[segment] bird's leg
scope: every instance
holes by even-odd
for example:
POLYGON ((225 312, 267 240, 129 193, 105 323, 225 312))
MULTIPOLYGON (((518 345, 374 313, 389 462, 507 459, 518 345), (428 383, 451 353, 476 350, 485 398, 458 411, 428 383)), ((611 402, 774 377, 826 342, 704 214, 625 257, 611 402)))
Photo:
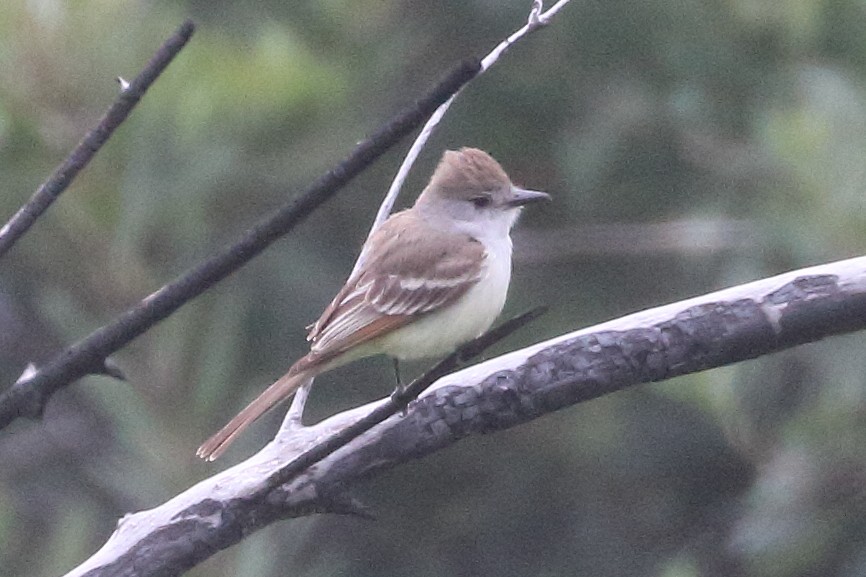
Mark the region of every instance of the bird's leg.
MULTIPOLYGON (((399 365, 399 361, 395 356, 392 359, 394 369, 396 385, 391 397, 396 400, 405 393, 405 388, 402 382, 399 365)), ((407 413, 408 405, 402 409, 401 414, 405 417, 407 413)))
POLYGON ((404 389, 401 377, 399 363, 399 361, 396 357, 392 359, 395 376, 396 390, 401 391, 404 389))

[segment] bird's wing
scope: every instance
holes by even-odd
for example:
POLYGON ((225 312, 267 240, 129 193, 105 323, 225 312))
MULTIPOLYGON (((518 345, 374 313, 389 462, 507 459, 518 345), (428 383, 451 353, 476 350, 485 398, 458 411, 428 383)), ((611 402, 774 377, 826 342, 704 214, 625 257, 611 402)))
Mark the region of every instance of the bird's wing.
POLYGON ((359 272, 349 280, 313 326, 307 338, 312 342, 312 352, 329 356, 334 355, 403 326, 421 314, 425 314, 451 304, 464 295, 481 277, 484 271, 485 250, 480 242, 466 235, 440 231, 423 222, 410 210, 391 217, 371 238, 367 262, 359 272))

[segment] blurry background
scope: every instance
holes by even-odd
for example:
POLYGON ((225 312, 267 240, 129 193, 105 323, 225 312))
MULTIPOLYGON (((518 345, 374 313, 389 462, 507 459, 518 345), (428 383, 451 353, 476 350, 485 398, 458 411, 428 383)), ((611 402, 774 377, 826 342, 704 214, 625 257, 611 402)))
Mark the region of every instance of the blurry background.
MULTIPOLYGON (((638 310, 795 268, 862 254, 866 249, 866 7, 861 0, 574 0, 548 28, 532 36, 463 93, 414 170, 401 203, 411 202, 444 148, 472 145, 491 151, 518 183, 552 192, 556 202, 527 211, 516 235, 515 277, 507 314, 544 302, 552 312, 501 347, 501 351, 638 310)), ((10 0, 0 10, 0 213, 5 221, 95 122, 117 93, 116 76, 132 77, 185 16, 199 24, 193 40, 69 191, 0 264, 0 383, 12 383, 28 361, 44 359, 97 327, 235 237, 263 214, 290 199, 384 121, 427 89, 460 57, 483 54, 525 21, 529 1, 264 0, 108 1, 10 0)), ((278 523, 196 568, 191 575, 445 575, 714 576, 861 576, 866 574, 866 337, 855 334, 721 370, 618 393, 499 434, 465 440, 455 447, 367 482, 358 493, 377 512, 377 522, 327 516, 278 523)), ((214 465, 195 459, 194 448, 306 350, 304 326, 314 320, 347 275, 384 191, 408 145, 407 141, 267 253, 116 355, 130 382, 91 377, 53 397, 42 422, 19 422, 0 434, 0 575, 61 575, 95 551, 125 512, 149 508, 256 450, 274 431, 280 415, 269 415, 214 465)), ((316 419, 390 392, 390 362, 373 358, 320 378, 310 402, 316 419)))

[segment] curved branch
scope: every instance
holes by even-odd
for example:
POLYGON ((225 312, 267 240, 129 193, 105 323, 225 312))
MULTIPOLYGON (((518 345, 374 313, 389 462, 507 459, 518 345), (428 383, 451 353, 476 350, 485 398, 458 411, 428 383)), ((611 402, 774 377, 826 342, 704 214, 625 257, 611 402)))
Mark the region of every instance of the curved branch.
POLYGON ((341 413, 318 424, 281 435, 249 459, 190 488, 159 507, 124 517, 104 546, 68 576, 175 575, 276 520, 320 512, 365 514, 350 494, 354 484, 377 473, 449 446, 466 436, 503 430, 562 408, 641 383, 653 382, 746 360, 833 335, 866 329, 866 256, 792 272, 642 312, 568 334, 490 360, 440 379, 410 407, 405 416, 394 415, 287 483, 275 487, 268 482, 272 475, 314 446, 382 405, 383 400, 341 413))
MULTIPOLYGON (((419 154, 458 95, 458 91, 435 111, 422 128, 409 150, 391 184, 381 204, 367 237, 368 240, 390 215, 397 197, 407 176, 419 154)), ((481 69, 478 76, 485 72, 515 43, 532 32, 548 24, 551 20, 570 0, 560 0, 547 11, 543 11, 543 0, 533 0, 527 23, 500 43, 481 60, 481 69)), ((357 259, 350 276, 354 276, 360 269, 367 256, 363 251, 357 259)))
POLYGON ((98 122, 54 171, 47 180, 40 185, 32 196, 0 230, 0 258, 4 255, 15 243, 66 189, 77 175, 91 160, 111 136, 116 129, 122 124, 145 93, 187 43, 193 34, 195 27, 192 21, 186 20, 174 34, 159 48, 151 59, 134 80, 129 83, 118 77, 122 89, 108 110, 98 122))
POLYGON ((358 144, 346 159, 323 175, 298 197, 256 224, 237 241, 167 284, 115 319, 61 353, 29 377, 24 376, 0 396, 0 430, 20 416, 35 418, 40 415, 48 398, 60 388, 86 375, 106 372, 106 358, 246 263, 295 226, 417 126, 464 84, 477 74, 480 67, 478 60, 466 59, 457 66, 436 86, 413 106, 396 116, 367 139, 358 144))

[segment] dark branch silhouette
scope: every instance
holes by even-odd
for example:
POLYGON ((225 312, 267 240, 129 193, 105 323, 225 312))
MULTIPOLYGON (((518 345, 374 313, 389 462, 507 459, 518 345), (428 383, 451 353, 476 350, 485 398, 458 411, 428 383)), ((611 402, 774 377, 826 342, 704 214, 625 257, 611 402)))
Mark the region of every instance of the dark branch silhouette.
POLYGON ((412 106, 396 116, 367 139, 358 144, 346 159, 324 174, 299 196, 259 222, 242 235, 240 239, 143 299, 140 303, 59 354, 31 375, 23 377, 0 396, 0 429, 20 417, 38 418, 48 398, 60 388, 86 375, 106 372, 106 358, 218 282, 241 267, 290 230, 427 118, 439 106, 479 72, 481 63, 475 59, 466 59, 457 66, 434 88, 412 106))
POLYGON ((187 20, 180 27, 157 51, 135 79, 127 84, 122 79, 120 93, 105 114, 47 179, 40 185, 32 196, 0 230, 0 258, 4 255, 15 243, 68 187, 80 171, 87 165, 120 125, 122 124, 145 93, 187 43, 193 34, 195 28, 192 21, 187 20))
POLYGON ((561 409, 642 383, 656 382, 754 358, 827 337, 866 329, 866 256, 792 272, 634 314, 574 332, 503 355, 439 379, 401 415, 392 416, 285 483, 274 486, 274 476, 313 447, 377 409, 383 400, 343 412, 311 427, 280 431, 276 439, 245 461, 199 483, 154 509, 125 516, 103 547, 66 577, 131 575, 146 576, 176 575, 275 521, 318 513, 369 514, 351 494, 358 483, 383 471, 450 446, 468 436, 504 430, 561 409))

